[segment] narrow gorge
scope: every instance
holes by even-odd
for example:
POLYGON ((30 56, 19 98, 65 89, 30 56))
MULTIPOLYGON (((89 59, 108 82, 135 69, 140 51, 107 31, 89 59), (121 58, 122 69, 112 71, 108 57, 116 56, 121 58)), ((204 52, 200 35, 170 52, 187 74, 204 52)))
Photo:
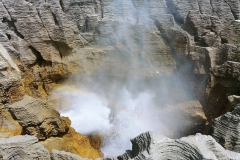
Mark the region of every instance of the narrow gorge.
POLYGON ((34 159, 47 160, 154 160, 240 160, 240 0, 235 0, 0 0, 0 160, 30 160, 34 159))

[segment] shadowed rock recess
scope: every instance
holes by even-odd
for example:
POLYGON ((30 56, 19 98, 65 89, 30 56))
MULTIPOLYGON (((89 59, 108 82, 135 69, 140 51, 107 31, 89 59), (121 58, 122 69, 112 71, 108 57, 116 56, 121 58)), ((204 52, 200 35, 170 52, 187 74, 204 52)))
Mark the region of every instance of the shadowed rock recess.
POLYGON ((138 160, 149 159, 157 160, 164 159, 235 159, 240 159, 240 127, 240 108, 240 0, 234 0, 75 0, 0 0, 0 159, 6 160, 11 159, 77 160, 88 159, 117 159, 121 160, 134 159, 138 160), (102 137, 82 135, 71 128, 71 117, 62 117, 57 110, 64 99, 57 98, 51 95, 55 89, 63 85, 66 80, 74 75, 82 78, 84 75, 110 77, 123 80, 128 79, 137 79, 146 80, 151 88, 158 89, 157 93, 163 92, 164 87, 168 88, 168 94, 165 99, 157 95, 155 103, 162 107, 165 114, 174 120, 168 125, 173 128, 168 136, 181 139, 172 139, 150 132, 144 133, 131 140, 133 145, 131 150, 116 158, 105 158, 101 150, 102 137), (169 82, 159 87, 152 83, 153 81, 162 82, 169 82), (188 119, 183 126, 178 125, 182 119, 188 119), (53 103, 55 99, 59 102, 53 103))

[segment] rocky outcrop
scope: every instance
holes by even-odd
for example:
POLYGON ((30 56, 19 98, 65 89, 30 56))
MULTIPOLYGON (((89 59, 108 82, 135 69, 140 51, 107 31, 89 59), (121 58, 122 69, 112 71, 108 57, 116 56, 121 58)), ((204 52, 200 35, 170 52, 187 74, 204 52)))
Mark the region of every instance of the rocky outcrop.
POLYGON ((6 138, 1 138, 0 141, 0 155, 1 159, 5 160, 12 159, 41 159, 50 160, 50 156, 49 153, 41 144, 37 143, 38 141, 39 140, 35 137, 31 136, 14 136, 16 137, 6 138))
POLYGON ((225 148, 233 151, 240 152, 240 147, 239 142, 240 142, 239 138, 240 132, 240 106, 238 105, 236 105, 235 109, 231 112, 227 112, 227 113, 217 118, 216 118, 211 122, 210 127, 208 133, 209 134, 220 144, 225 148))
POLYGON ((63 11, 59 2, 59 1, 38 2, 21 0, 22 1, 0 1, 0 7, 1 13, 0 20, 1 18, 0 27, 1 31, 0 42, 7 49, 24 76, 22 77, 25 90, 27 94, 39 97, 44 97, 49 94, 52 88, 57 81, 65 77, 69 74, 79 69, 78 59, 71 53, 75 53, 77 49, 82 47, 88 43, 79 33, 77 26, 67 18, 67 16, 63 11))
POLYGON ((51 154, 49 154, 49 153, 46 148, 45 148, 39 143, 37 138, 33 136, 26 135, 24 136, 17 136, 9 138, 0 138, 0 155, 1 159, 5 160, 14 159, 26 159, 31 160, 35 159, 54 160, 88 160, 90 159, 83 158, 74 154, 67 152, 55 150, 52 150, 51 154))
POLYGON ((69 119, 64 117, 60 117, 60 114, 55 110, 49 107, 44 103, 41 101, 28 96, 24 96, 23 100, 17 102, 11 105, 7 106, 10 112, 23 128, 25 133, 38 137, 38 139, 43 140, 49 137, 54 136, 60 136, 64 134, 68 131, 70 125, 70 121, 69 119))
MULTIPOLYGON (((100 150, 101 141, 101 137, 90 137, 82 135, 78 133, 72 128, 70 126, 71 121, 65 117, 61 117, 59 113, 40 100, 33 98, 29 96, 24 96, 23 100, 17 102, 7 106, 7 110, 5 107, 1 110, 4 115, 2 115, 2 126, 1 137, 7 137, 22 134, 27 134, 36 136, 41 142, 45 148, 47 148, 50 153, 54 149, 60 150, 73 153, 84 157, 93 159, 98 158, 103 156, 100 150)), ((64 159, 64 155, 58 157, 58 154, 56 154, 54 159, 60 158, 64 159)))
POLYGON ((0 104, 9 102, 13 102, 17 101, 21 99, 23 95, 23 90, 21 82, 21 74, 19 69, 14 62, 5 48, 0 44, 0 104))
MULTIPOLYGON (((68 132, 68 133, 61 137, 51 137, 44 141, 39 142, 50 152, 54 149, 72 153, 80 156, 86 158, 95 159, 101 157, 103 157, 103 155, 100 150, 101 145, 101 139, 99 137, 97 140, 100 141, 100 143, 96 144, 97 143, 92 144, 92 139, 91 137, 82 135, 78 133, 72 128, 70 128, 68 132)), ((96 142, 96 137, 95 139, 95 143, 96 142)), ((63 157, 65 156, 63 155, 62 155, 63 157)))
MULTIPOLYGON (((145 159, 153 160, 160 159, 184 159, 188 160, 192 159, 196 160, 203 159, 211 159, 215 160, 222 159, 240 159, 240 153, 232 153, 227 151, 222 147, 210 136, 198 134, 194 136, 184 137, 180 139, 171 139, 156 133, 148 132, 142 134, 135 138, 131 140, 132 144, 132 150, 125 153, 125 154, 111 159, 127 160, 132 159, 136 160, 145 159)), ((108 158, 103 159, 107 160, 108 158)))
POLYGON ((13 119, 10 113, 4 106, 0 106, 0 138, 5 138, 13 136, 21 135, 22 133, 22 128, 19 124, 18 121, 13 119))

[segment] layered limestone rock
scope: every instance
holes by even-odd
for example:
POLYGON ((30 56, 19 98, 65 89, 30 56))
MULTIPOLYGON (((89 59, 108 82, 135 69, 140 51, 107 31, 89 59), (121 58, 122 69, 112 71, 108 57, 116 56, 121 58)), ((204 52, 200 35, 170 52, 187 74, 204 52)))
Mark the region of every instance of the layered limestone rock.
MULTIPOLYGON (((1 136, 5 136, 7 137, 22 134, 27 134, 36 136, 40 140, 46 140, 41 142, 50 152, 54 149, 62 150, 76 154, 84 157, 93 159, 98 158, 103 156, 100 150, 101 141, 101 137, 90 137, 82 135, 78 133, 72 128, 70 128, 70 120, 65 117, 61 117, 59 113, 40 100, 33 98, 29 96, 24 96, 23 100, 17 102, 7 106, 8 111, 3 108, 1 112, 5 112, 3 116, 2 125, 2 131, 1 136), (10 114, 11 113, 14 119, 13 120, 10 114)), ((57 154, 55 158, 57 158, 57 154)))
POLYGON ((19 124, 18 121, 13 119, 10 113, 4 106, 0 106, 0 138, 5 138, 13 136, 21 135, 22 133, 22 128, 19 124))
POLYGON ((78 156, 69 152, 60 151, 56 150, 52 150, 51 157, 52 160, 88 160, 90 159, 79 157, 81 156, 78 156))
POLYGON ((38 144, 38 139, 36 137, 32 136, 24 135, 26 136, 17 136, 9 138, 0 138, 0 155, 1 159, 5 160, 14 159, 26 159, 31 160, 35 159, 54 160, 90 160, 79 156, 72 154, 68 152, 53 150, 51 154, 50 155, 47 149, 43 147, 44 146, 39 143, 38 144))
POLYGON ((87 42, 80 36, 78 29, 74 24, 74 23, 68 20, 66 14, 62 11, 60 3, 57 1, 41 2, 20 0, 22 1, 0 1, 0 9, 2 13, 0 17, 1 21, 0 23, 1 35, 0 41, 9 52, 18 66, 24 76, 22 77, 25 88, 25 92, 31 95, 39 97, 44 97, 49 94, 52 88, 57 81, 65 77, 69 74, 79 69, 79 61, 73 54, 87 42))
POLYGON ((0 104, 3 103, 13 102, 17 101, 21 99, 23 95, 23 90, 21 82, 21 74, 19 69, 14 62, 5 48, 0 44, 0 104))
POLYGON ((132 150, 127 151, 126 153, 116 158, 104 158, 104 160, 111 159, 128 160, 132 159, 136 160, 145 159, 153 160, 160 159, 184 159, 188 160, 210 159, 216 160, 221 159, 240 159, 240 153, 232 153, 226 150, 222 147, 210 136, 198 134, 194 136, 184 137, 180 139, 171 139, 156 133, 148 132, 142 134, 135 138, 131 140, 132 144, 132 150))
MULTIPOLYGON (((44 98, 49 95, 58 82, 75 71, 93 74, 96 69, 104 73, 122 77, 133 73, 140 76, 171 75, 176 71, 185 77, 187 81, 193 82, 189 87, 196 97, 204 96, 207 83, 209 96, 215 101, 219 98, 215 94, 210 94, 211 90, 218 84, 226 88, 226 92, 234 93, 233 86, 240 85, 236 82, 230 86, 233 81, 238 79, 238 59, 226 59, 220 55, 225 56, 227 45, 232 45, 233 51, 228 47, 228 53, 237 53, 238 31, 239 22, 234 20, 239 19, 239 4, 238 0, 228 1, 220 1, 214 0, 210 2, 191 0, 180 1, 174 0, 165 1, 161 0, 153 0, 149 1, 137 0, 109 1, 105 0, 87 1, 74 1, 70 0, 62 1, 51 0, 43 1, 24 0, 12 1, 2 0, 0 4, 0 42, 6 48, 22 74, 22 80, 25 91, 28 95, 44 98), (210 67, 212 75, 209 84, 207 80, 210 67)), ((22 91, 20 80, 14 80, 11 94, 16 91, 22 91)), ((4 96, 6 102, 20 100, 23 94, 21 96, 8 98, 4 96)), ((222 110, 222 108, 209 102, 208 109, 211 105, 216 110, 222 110)), ((4 85, 4 91, 9 91, 4 85)), ((206 117, 211 120, 211 115, 206 117)), ((226 95, 222 99, 227 99, 226 95)))
POLYGON ((50 156, 48 151, 42 145, 38 143, 37 144, 38 140, 36 137, 30 136, 14 136, 16 137, 6 138, 0 138, 0 155, 1 159, 5 160, 10 159, 41 159, 50 160, 50 156))
POLYGON ((25 133, 38 137, 38 139, 43 140, 49 137, 54 136, 60 136, 64 134, 68 131, 70 125, 70 121, 69 119, 64 117, 60 117, 60 114, 55 110, 49 107, 44 103, 41 101, 28 96, 24 96, 23 100, 17 102, 11 105, 6 106, 10 112, 23 128, 25 133))
POLYGON ((232 112, 228 112, 225 114, 217 118, 216 118, 211 122, 210 127, 208 133, 209 134, 220 144, 225 148, 233 151, 240 152, 240 142, 239 138, 240 132, 240 105, 238 104, 232 112))

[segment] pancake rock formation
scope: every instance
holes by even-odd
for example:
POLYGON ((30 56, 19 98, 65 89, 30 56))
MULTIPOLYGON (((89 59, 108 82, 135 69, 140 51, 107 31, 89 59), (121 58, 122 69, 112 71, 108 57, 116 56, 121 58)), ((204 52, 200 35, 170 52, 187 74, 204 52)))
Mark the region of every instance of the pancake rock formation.
POLYGON ((25 132, 28 134, 38 137, 38 139, 43 140, 51 136, 60 136, 67 132, 69 128, 70 124, 70 120, 69 119, 64 117, 60 117, 60 114, 55 110, 47 106, 46 104, 39 100, 33 98, 29 96, 24 96, 23 100, 19 101, 8 106, 7 107, 12 115, 18 120, 19 124, 23 127, 25 132))
POLYGON ((7 138, 1 138, 0 141, 0 155, 1 159, 5 160, 14 159, 43 159, 50 160, 50 156, 48 151, 42 145, 38 143, 38 139, 37 138, 32 136, 27 135, 25 136, 18 136, 7 138))
POLYGON ((236 152, 240 152, 240 142, 239 138, 240 134, 240 106, 238 103, 238 106, 237 104, 232 112, 228 112, 225 114, 217 118, 216 118, 211 122, 208 134, 212 135, 213 138, 226 149, 231 150, 236 152))
POLYGON ((72 154, 68 152, 53 150, 51 154, 50 154, 46 148, 45 148, 39 143, 37 138, 33 136, 26 135, 24 136, 17 136, 9 138, 0 138, 0 158, 3 160, 7 160, 11 159, 15 160, 19 159, 24 160, 32 160, 36 159, 45 160, 89 160, 73 154, 72 154))
POLYGON ((240 159, 240 154, 226 150, 220 145, 210 136, 203 135, 199 134, 192 136, 185 137, 178 139, 171 139, 160 134, 151 132, 147 132, 142 134, 131 140, 132 146, 132 150, 129 150, 124 154, 115 158, 104 158, 100 160, 131 160, 129 159, 138 160, 142 160, 146 159, 151 160, 163 160, 167 159, 174 160, 178 159, 187 160, 204 160, 202 159, 221 160, 240 159))
MULTIPOLYGON (((240 31, 240 0, 212 0, 208 1, 196 0, 0 0, 0 130, 0 137, 9 137, 24 134, 29 134, 38 137, 19 136, 21 143, 15 143, 15 139, 3 139, 0 143, 7 146, 8 142, 14 140, 13 144, 22 148, 15 157, 30 159, 33 151, 30 146, 40 147, 36 140, 46 140, 41 142, 48 150, 57 149, 71 152, 94 159, 102 156, 100 149, 101 139, 95 140, 77 133, 70 126, 70 120, 60 114, 51 107, 60 107, 55 104, 50 107, 46 103, 53 90, 72 74, 79 74, 80 78, 83 74, 100 75, 125 79, 157 77, 158 84, 160 84, 160 78, 169 80, 169 94, 166 99, 171 95, 170 100, 163 103, 160 92, 164 91, 160 87, 155 99, 160 105, 169 103, 174 105, 174 109, 195 120, 186 122, 187 127, 180 131, 189 134, 203 131, 204 125, 212 120, 210 134, 223 146, 227 149, 239 152, 238 139, 238 107, 233 112, 225 113, 232 109, 233 104, 238 103, 240 82, 240 31), (176 83, 181 78, 184 83, 182 88, 176 83), (181 94, 180 90, 187 92, 186 96, 181 94), (235 95, 235 97, 228 97, 228 95, 235 95), (22 142, 30 145, 25 146, 22 142)), ((175 159, 186 159, 190 158, 195 159, 229 159, 233 153, 227 152, 210 137, 200 135, 174 140, 148 132, 132 140, 133 150, 120 157, 120 159, 142 159, 146 157, 153 159, 168 157, 175 159), (157 154, 161 151, 165 154, 157 154), (182 149, 184 146, 187 152, 182 149), (169 148, 169 144, 173 146, 169 148), (208 148, 207 152, 204 148, 208 148)), ((52 158, 59 159, 67 157, 76 157, 64 152, 53 151, 52 158)), ((51 158, 46 149, 40 148, 36 155, 47 159, 51 158)), ((15 153, 13 149, 3 155, 3 160, 15 153)))

